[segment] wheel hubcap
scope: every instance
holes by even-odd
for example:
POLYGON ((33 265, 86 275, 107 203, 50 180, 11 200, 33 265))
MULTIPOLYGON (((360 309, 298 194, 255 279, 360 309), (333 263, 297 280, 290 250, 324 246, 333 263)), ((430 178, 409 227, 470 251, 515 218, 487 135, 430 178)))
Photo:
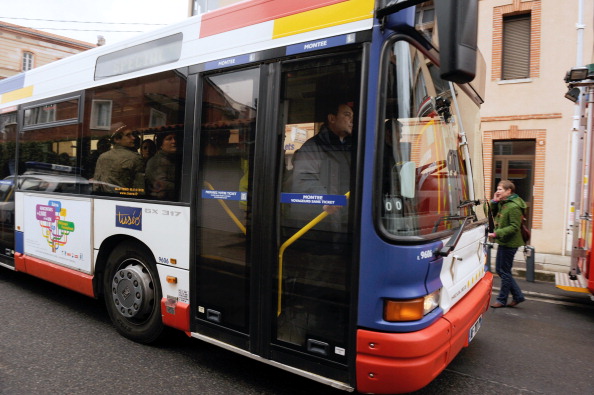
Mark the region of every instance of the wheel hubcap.
POLYGON ((115 274, 112 280, 112 296, 114 304, 121 315, 127 318, 136 319, 142 318, 151 312, 154 301, 154 289, 152 285, 152 279, 148 271, 138 262, 134 262, 118 270, 115 274))

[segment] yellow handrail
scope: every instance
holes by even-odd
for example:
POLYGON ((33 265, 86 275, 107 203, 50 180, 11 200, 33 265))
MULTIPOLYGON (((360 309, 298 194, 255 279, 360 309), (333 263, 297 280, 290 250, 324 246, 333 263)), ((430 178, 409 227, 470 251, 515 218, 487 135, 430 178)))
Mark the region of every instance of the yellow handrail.
POLYGON ((9 202, 13 194, 16 187, 16 182, 12 187, 11 189, 10 187, 9 193, 8 193, 6 198, 5 198, 4 202, 9 202))
MULTIPOLYGON (((324 219, 329 214, 325 211, 323 211, 297 232, 282 244, 279 250, 279 260, 278 277, 277 316, 280 316, 281 312, 282 292, 283 266, 283 259, 284 251, 292 244, 312 228, 324 219)), ((348 200, 350 195, 350 191, 345 194, 348 200)))
MULTIPOLYGON (((225 211, 230 217, 233 221, 240 229, 243 233, 245 236, 246 232, 246 228, 245 227, 235 215, 228 206, 223 199, 216 199, 225 211)), ((215 190, 213 186, 209 183, 207 181, 203 181, 204 185, 211 190, 215 190)))

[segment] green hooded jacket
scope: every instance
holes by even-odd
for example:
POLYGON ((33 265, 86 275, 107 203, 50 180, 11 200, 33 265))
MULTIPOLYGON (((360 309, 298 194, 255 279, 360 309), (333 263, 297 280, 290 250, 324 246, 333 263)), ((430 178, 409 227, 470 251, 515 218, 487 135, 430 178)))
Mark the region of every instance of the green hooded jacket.
POLYGON ((497 202, 491 201, 491 208, 494 218, 496 236, 495 241, 499 245, 507 247, 520 247, 524 245, 520 229, 521 227, 523 213, 527 206, 523 199, 514 193, 504 200, 497 202))

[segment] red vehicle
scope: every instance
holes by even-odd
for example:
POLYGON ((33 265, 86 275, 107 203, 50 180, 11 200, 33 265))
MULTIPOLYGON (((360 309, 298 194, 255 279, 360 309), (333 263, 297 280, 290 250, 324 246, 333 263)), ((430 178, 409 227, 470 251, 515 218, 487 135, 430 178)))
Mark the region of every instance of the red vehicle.
POLYGON ((594 213, 594 139, 591 135, 594 131, 594 111, 593 107, 594 81, 594 63, 584 67, 578 67, 570 69, 565 79, 569 89, 565 97, 578 104, 580 113, 578 119, 587 119, 587 122, 582 123, 574 129, 575 151, 571 155, 577 163, 573 166, 578 170, 573 177, 574 195, 570 198, 573 202, 572 213, 572 252, 570 269, 568 273, 556 273, 556 281, 557 287, 571 292, 588 293, 594 301, 594 233, 592 217, 594 213))

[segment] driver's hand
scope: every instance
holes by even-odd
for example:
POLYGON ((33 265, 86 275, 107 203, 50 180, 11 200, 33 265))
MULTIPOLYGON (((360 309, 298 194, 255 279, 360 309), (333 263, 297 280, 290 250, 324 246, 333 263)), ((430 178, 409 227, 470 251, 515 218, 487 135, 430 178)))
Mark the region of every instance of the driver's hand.
POLYGON ((330 215, 334 214, 339 211, 341 206, 331 205, 324 205, 323 208, 324 211, 330 215))

